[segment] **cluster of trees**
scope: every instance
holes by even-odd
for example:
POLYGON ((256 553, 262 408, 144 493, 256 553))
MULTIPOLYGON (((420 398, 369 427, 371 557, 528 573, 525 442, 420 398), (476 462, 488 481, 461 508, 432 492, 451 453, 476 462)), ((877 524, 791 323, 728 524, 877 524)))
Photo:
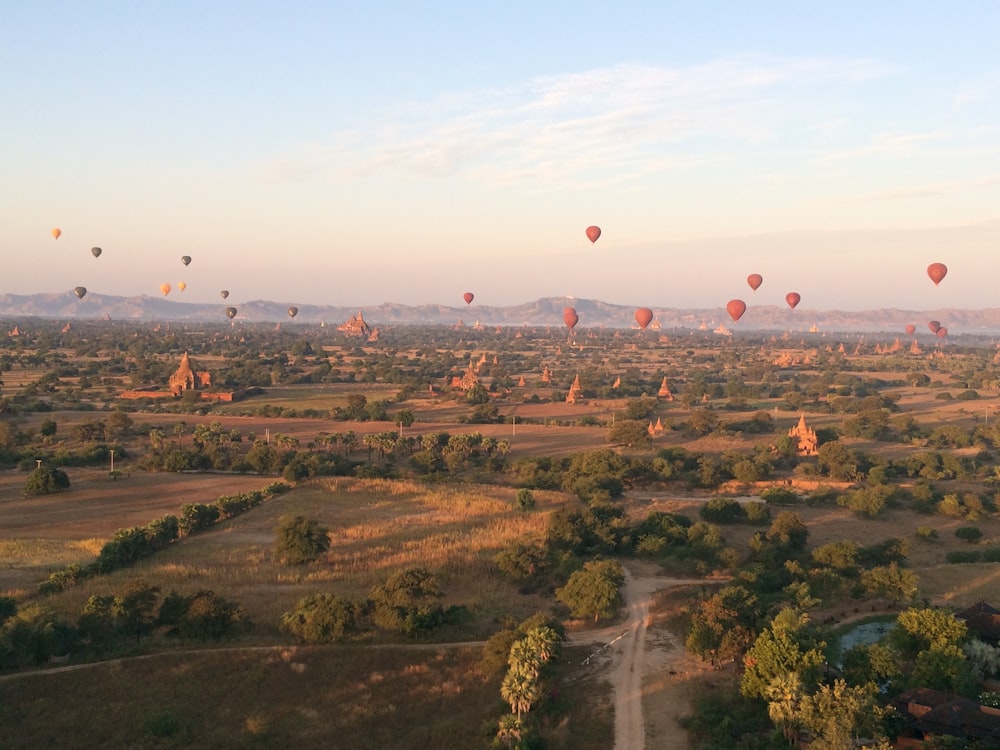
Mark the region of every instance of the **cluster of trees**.
POLYGON ((244 633, 251 626, 238 605, 219 596, 210 590, 200 590, 190 594, 182 594, 173 590, 161 598, 159 589, 138 578, 127 582, 113 595, 91 595, 81 610, 76 623, 64 621, 36 602, 20 609, 12 598, 0 596, 0 668, 18 668, 45 663, 53 658, 66 659, 73 654, 84 654, 90 657, 103 657, 124 647, 129 640, 138 641, 157 632, 192 640, 215 640, 244 633))
POLYGON ((460 608, 444 609, 440 602, 444 595, 436 578, 424 568, 414 567, 400 570, 390 576, 384 583, 374 586, 365 601, 357 601, 331 594, 315 594, 304 597, 298 601, 294 610, 283 614, 281 618, 281 627, 304 643, 316 644, 331 643, 368 636, 376 629, 412 637, 428 633, 451 621, 461 618, 460 608))

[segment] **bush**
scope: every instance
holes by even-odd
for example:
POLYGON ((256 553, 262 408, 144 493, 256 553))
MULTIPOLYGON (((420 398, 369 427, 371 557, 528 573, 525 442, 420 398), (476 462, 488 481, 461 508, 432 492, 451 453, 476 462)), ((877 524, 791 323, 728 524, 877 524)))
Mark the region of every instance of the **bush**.
POLYGON ((24 488, 24 493, 28 495, 40 495, 54 493, 70 487, 70 481, 66 473, 56 468, 37 466, 29 475, 24 488))
POLYGON ((356 631, 358 611, 358 607, 355 603, 331 594, 317 594, 307 596, 299 600, 294 611, 283 613, 280 626, 306 644, 327 644, 341 641, 356 631))
POLYGON ((922 539, 929 540, 927 541, 938 539, 938 533, 934 528, 924 525, 917 528, 917 535, 922 539))
POLYGON ((534 509, 536 505, 535 499, 530 489, 522 488, 517 491, 517 502, 520 509, 525 511, 534 509))
POLYGON ((983 533, 978 527, 972 526, 963 526, 955 530, 955 536, 964 541, 974 544, 981 540, 983 533))
POLYGON ((300 516, 285 516, 280 519, 274 547, 275 553, 284 564, 298 565, 312 562, 329 549, 330 541, 328 530, 320 525, 318 521, 300 516))
POLYGON ((802 501, 799 495, 793 491, 783 488, 777 487, 773 487, 765 490, 761 493, 761 497, 764 502, 770 505, 796 505, 801 503, 802 501))
POLYGON ((717 497, 711 499, 699 509, 699 515, 703 520, 714 523, 735 523, 745 520, 746 516, 742 507, 735 499, 729 498, 717 497))

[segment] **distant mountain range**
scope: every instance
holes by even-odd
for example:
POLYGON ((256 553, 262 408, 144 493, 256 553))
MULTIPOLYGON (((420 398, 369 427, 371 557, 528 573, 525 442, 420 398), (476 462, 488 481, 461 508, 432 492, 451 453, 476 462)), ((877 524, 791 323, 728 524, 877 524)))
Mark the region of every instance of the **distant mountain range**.
MULTIPOLYGON (((795 309, 770 305, 750 305, 739 323, 733 323, 723 307, 698 309, 650 307, 661 329, 714 329, 721 324, 731 330, 807 331, 814 326, 820 331, 903 333, 908 324, 915 325, 919 334, 931 336, 927 323, 935 319, 952 334, 1000 334, 1000 308, 970 309, 905 310, 890 308, 860 311, 795 309)), ((551 297, 507 307, 474 305, 466 306, 382 304, 361 307, 365 320, 373 326, 417 324, 454 325, 460 322, 470 326, 477 322, 486 326, 562 326, 562 311, 572 305, 579 315, 578 327, 635 328, 635 307, 587 299, 551 297)), ((15 322, 22 318, 143 320, 162 321, 225 322, 226 303, 199 304, 148 296, 122 297, 89 292, 82 300, 70 292, 58 294, 0 295, 0 318, 15 322)), ((295 323, 338 325, 359 312, 358 307, 299 304, 295 323)), ((289 322, 287 303, 256 300, 237 304, 237 321, 260 322, 289 322)))

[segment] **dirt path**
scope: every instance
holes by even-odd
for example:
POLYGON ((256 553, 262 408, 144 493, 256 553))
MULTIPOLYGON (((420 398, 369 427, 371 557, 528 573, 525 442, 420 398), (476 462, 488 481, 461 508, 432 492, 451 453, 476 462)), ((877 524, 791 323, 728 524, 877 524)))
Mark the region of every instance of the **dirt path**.
POLYGON ((624 597, 627 616, 625 623, 600 630, 574 633, 569 640, 577 643, 600 642, 606 645, 592 656, 608 660, 609 676, 614 691, 615 750, 643 750, 646 745, 647 723, 645 719, 645 709, 655 713, 657 727, 667 727, 664 733, 656 731, 657 747, 673 750, 686 748, 686 737, 675 721, 687 711, 685 698, 672 688, 676 681, 662 679, 669 673, 688 673, 693 665, 683 646, 667 635, 654 644, 648 636, 651 622, 650 606, 654 593, 677 586, 701 583, 702 579, 667 578, 657 575, 655 566, 632 563, 626 570, 624 597))

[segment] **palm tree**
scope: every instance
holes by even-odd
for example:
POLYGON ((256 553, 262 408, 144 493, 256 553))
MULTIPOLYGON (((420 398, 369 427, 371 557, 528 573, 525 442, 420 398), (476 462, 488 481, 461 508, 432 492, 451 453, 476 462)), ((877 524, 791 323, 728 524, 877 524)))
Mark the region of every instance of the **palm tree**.
POLYGON ((528 712, 539 698, 541 691, 537 679, 530 672, 512 667, 505 676, 501 686, 501 697, 510 704, 512 711, 519 721, 524 713, 528 712))
POLYGON ((797 735, 799 722, 798 717, 800 700, 802 696, 802 685, 801 680, 797 672, 790 672, 783 676, 775 677, 766 690, 769 717, 776 727, 780 729, 789 745, 793 745, 797 735))
POLYGON ((500 741, 505 743, 508 749, 513 748, 516 742, 520 740, 522 736, 521 720, 516 716, 512 714, 501 717, 496 737, 500 741))

